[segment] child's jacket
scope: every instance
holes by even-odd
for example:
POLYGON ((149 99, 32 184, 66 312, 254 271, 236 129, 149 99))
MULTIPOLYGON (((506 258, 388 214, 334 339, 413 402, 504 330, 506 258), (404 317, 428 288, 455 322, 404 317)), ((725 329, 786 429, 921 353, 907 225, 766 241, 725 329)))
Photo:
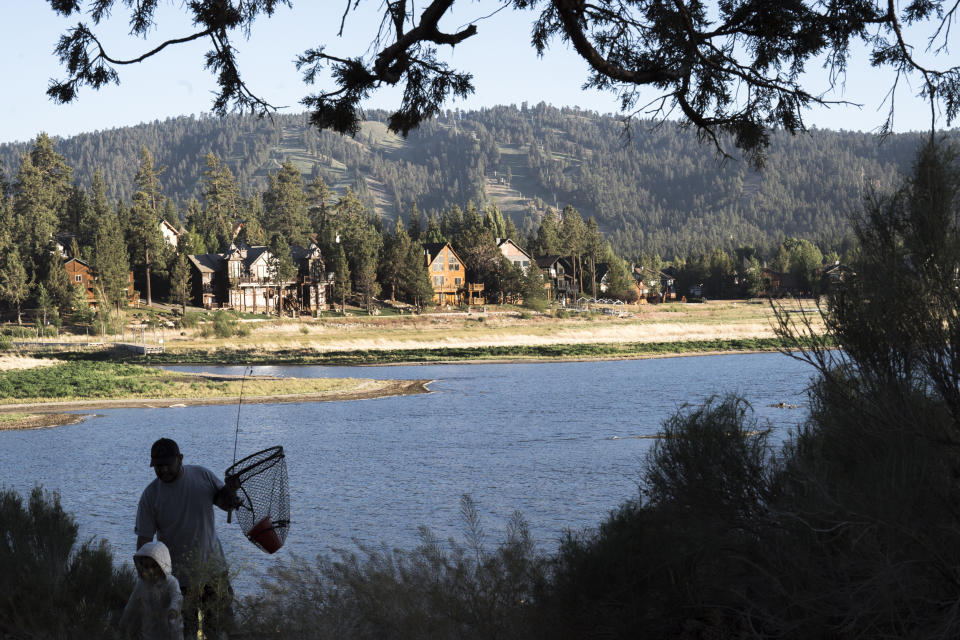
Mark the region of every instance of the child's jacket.
POLYGON ((140 630, 139 635, 140 640, 183 640, 183 628, 181 612, 182 597, 177 579, 171 573, 171 560, 168 548, 161 542, 150 542, 143 545, 134 555, 151 557, 164 571, 164 578, 154 584, 139 578, 121 617, 121 628, 134 627, 138 622, 140 630))

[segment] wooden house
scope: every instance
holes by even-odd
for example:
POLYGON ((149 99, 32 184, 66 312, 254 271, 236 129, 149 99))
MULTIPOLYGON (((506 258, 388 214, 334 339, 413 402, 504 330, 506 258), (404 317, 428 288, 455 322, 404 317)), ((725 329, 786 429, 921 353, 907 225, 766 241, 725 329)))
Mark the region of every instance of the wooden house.
POLYGON ((85 292, 85 296, 88 304, 92 306, 96 306, 97 302, 96 290, 95 289, 96 277, 91 267, 84 261, 77 258, 66 258, 64 261, 64 267, 67 273, 69 282, 72 286, 82 288, 85 292))
MULTIPOLYGON (((95 308, 99 302, 96 289, 97 275, 94 269, 86 262, 77 258, 64 258, 63 264, 68 276, 68 280, 72 286, 78 286, 82 288, 88 305, 95 308)), ((127 288, 128 305, 137 305, 139 301, 139 294, 134 287, 133 271, 128 271, 127 288)))
POLYGON ((424 243, 424 257, 434 293, 433 298, 434 303, 440 306, 465 304, 470 305, 480 305, 485 303, 483 295, 484 285, 480 283, 469 283, 463 262, 451 246, 447 243, 424 243))

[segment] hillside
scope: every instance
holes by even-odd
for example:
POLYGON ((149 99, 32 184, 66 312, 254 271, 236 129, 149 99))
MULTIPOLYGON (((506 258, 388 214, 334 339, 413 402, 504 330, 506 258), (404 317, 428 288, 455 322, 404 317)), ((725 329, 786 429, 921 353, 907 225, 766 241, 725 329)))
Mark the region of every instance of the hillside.
MULTIPOLYGON (((788 235, 810 238, 825 248, 838 248, 847 234, 846 215, 871 187, 885 189, 909 166, 919 134, 894 135, 881 142, 877 136, 851 132, 814 131, 804 136, 774 135, 766 168, 758 173, 737 158, 723 162, 710 146, 698 144, 694 134, 673 124, 634 121, 628 133, 619 119, 573 109, 522 105, 467 112, 448 112, 402 139, 386 130, 384 112, 372 112, 355 139, 309 129, 304 115, 279 115, 261 120, 249 116, 183 117, 80 135, 56 141, 56 149, 75 170, 75 180, 86 187, 96 167, 103 173, 111 198, 129 200, 142 146, 148 147, 160 168, 164 191, 182 209, 198 192, 204 157, 210 151, 226 161, 247 197, 266 188, 268 174, 290 159, 308 179, 319 175, 340 194, 349 187, 387 220, 409 215, 413 202, 424 215, 467 202, 494 203, 526 234, 535 229, 546 207, 575 206, 585 218, 593 216, 621 255, 660 252, 664 257, 721 247, 728 249, 745 244, 769 247, 788 235)), ((14 181, 19 158, 29 144, 0 144, 0 165, 8 181, 14 181)))

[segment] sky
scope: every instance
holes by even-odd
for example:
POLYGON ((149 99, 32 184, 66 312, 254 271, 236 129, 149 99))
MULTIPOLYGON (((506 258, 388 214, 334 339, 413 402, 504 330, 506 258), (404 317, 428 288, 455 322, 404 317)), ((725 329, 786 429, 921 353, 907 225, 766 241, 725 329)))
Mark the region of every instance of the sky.
MULTIPOLYGON (((173 47, 138 65, 118 67, 121 84, 94 91, 84 87, 75 103, 57 106, 45 94, 50 79, 65 77, 53 51, 59 36, 86 16, 60 17, 43 0, 18 0, 12 8, 5 8, 0 26, 0 73, 4 79, 0 111, 0 143, 32 140, 42 131, 54 136, 66 136, 210 111, 216 86, 215 77, 203 68, 203 56, 210 44, 203 40, 173 47)), ((440 25, 450 32, 476 21, 480 32, 452 50, 443 47, 440 54, 456 68, 472 72, 476 91, 470 98, 448 102, 447 108, 469 110, 497 105, 546 102, 555 106, 576 106, 601 113, 619 113, 619 102, 614 94, 581 88, 587 76, 587 65, 563 43, 557 42, 539 59, 528 40, 534 13, 508 9, 496 13, 496 2, 464 2, 459 12, 440 25)), ((240 32, 232 35, 244 80, 257 94, 291 114, 305 110, 298 101, 311 91, 294 67, 294 59, 306 49, 325 43, 329 54, 350 58, 364 53, 378 22, 379 0, 362 2, 358 11, 348 15, 342 38, 337 36, 344 2, 295 0, 294 9, 280 6, 273 17, 258 19, 248 40, 240 32)), ((862 108, 840 106, 808 112, 806 123, 819 128, 873 131, 884 122, 887 106, 882 103, 893 78, 889 73, 871 70, 862 51, 852 62, 845 84, 827 97, 863 104, 862 108)), ((178 0, 160 3, 157 29, 145 40, 128 36, 128 10, 119 0, 110 20, 95 30, 113 57, 135 57, 168 38, 180 37, 192 31, 178 0)), ((896 107, 895 131, 921 130, 929 126, 929 107, 903 86, 896 107)), ((380 90, 364 107, 390 109, 400 105, 398 89, 380 90)), ((825 71, 814 69, 808 72, 809 89, 816 93, 829 89, 825 71)))

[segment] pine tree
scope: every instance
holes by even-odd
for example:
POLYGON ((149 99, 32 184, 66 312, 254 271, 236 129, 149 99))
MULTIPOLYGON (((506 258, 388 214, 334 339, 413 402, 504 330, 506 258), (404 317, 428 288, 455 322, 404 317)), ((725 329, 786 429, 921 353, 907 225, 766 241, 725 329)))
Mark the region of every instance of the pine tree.
POLYGON ((128 243, 131 256, 136 256, 135 261, 144 268, 147 299, 147 306, 152 305, 152 293, 151 270, 155 261, 163 263, 163 253, 167 246, 159 230, 160 212, 163 197, 160 191, 159 174, 163 171, 154 169, 152 154, 143 146, 140 153, 141 163, 135 178, 137 189, 133 197, 133 203, 129 211, 128 243))
POLYGON ((387 237, 384 246, 383 258, 380 263, 380 278, 384 286, 389 288, 391 300, 396 300, 398 287, 402 290, 403 274, 406 256, 409 252, 411 241, 401 219, 398 216, 393 235, 387 237))
POLYGON ((42 254, 48 250, 59 227, 66 214, 66 203, 69 195, 72 170, 66 163, 63 157, 53 151, 52 144, 46 134, 40 134, 31 151, 22 157, 14 188, 15 241, 20 249, 23 263, 30 277, 34 276, 42 254))
POLYGON ((18 325, 22 324, 21 311, 22 304, 30 294, 31 280, 24 266, 18 249, 14 246, 4 257, 0 269, 0 296, 16 308, 18 325))
POLYGON ((522 287, 523 306, 537 311, 541 311, 546 308, 548 297, 545 280, 542 271, 533 262, 521 279, 522 287))
POLYGON ((333 194, 330 188, 321 177, 317 176, 311 181, 307 187, 306 199, 308 208, 308 215, 310 222, 312 232, 317 234, 322 235, 328 224, 328 219, 332 206, 331 201, 333 194))
POLYGON ((286 294, 286 284, 295 278, 297 270, 292 260, 291 248, 285 237, 279 233, 274 233, 269 244, 270 256, 268 266, 270 278, 275 284, 277 293, 276 310, 279 317, 283 317, 283 307, 286 294))
POLYGON ((305 246, 307 242, 311 227, 307 212, 307 201, 301 174, 292 162, 287 161, 282 166, 281 170, 270 175, 268 189, 263 195, 264 216, 263 225, 267 232, 271 234, 281 233, 290 243, 305 246))
POLYGON ((56 247, 49 255, 49 260, 46 272, 46 278, 43 282, 45 288, 51 296, 55 305, 62 311, 69 310, 72 293, 72 287, 68 275, 64 266, 64 258, 56 247))
POLYGON ((345 313, 345 298, 350 293, 351 277, 349 267, 344 248, 342 243, 337 243, 333 255, 333 260, 331 266, 335 275, 333 296, 340 299, 341 311, 345 313))
POLYGON ((412 241, 404 258, 404 267, 402 280, 404 293, 407 301, 421 309, 426 305, 427 301, 432 299, 433 289, 428 270, 425 263, 423 246, 420 242, 412 241))
POLYGON ((196 231, 202 235, 216 238, 218 247, 230 244, 233 226, 239 214, 239 190, 233 175, 229 168, 214 153, 208 153, 205 158, 205 167, 201 181, 204 203, 203 216, 198 218, 195 211, 193 224, 196 231))
POLYGON ((99 284, 108 303, 115 306, 118 313, 122 304, 126 304, 128 300, 129 268, 128 256, 118 221, 114 214, 107 212, 99 221, 94 240, 93 262, 97 275, 99 284))
POLYGON ((186 311, 186 306, 190 298, 191 278, 191 273, 186 255, 186 250, 176 252, 170 272, 171 276, 171 295, 172 301, 181 304, 181 316, 185 315, 186 311))

